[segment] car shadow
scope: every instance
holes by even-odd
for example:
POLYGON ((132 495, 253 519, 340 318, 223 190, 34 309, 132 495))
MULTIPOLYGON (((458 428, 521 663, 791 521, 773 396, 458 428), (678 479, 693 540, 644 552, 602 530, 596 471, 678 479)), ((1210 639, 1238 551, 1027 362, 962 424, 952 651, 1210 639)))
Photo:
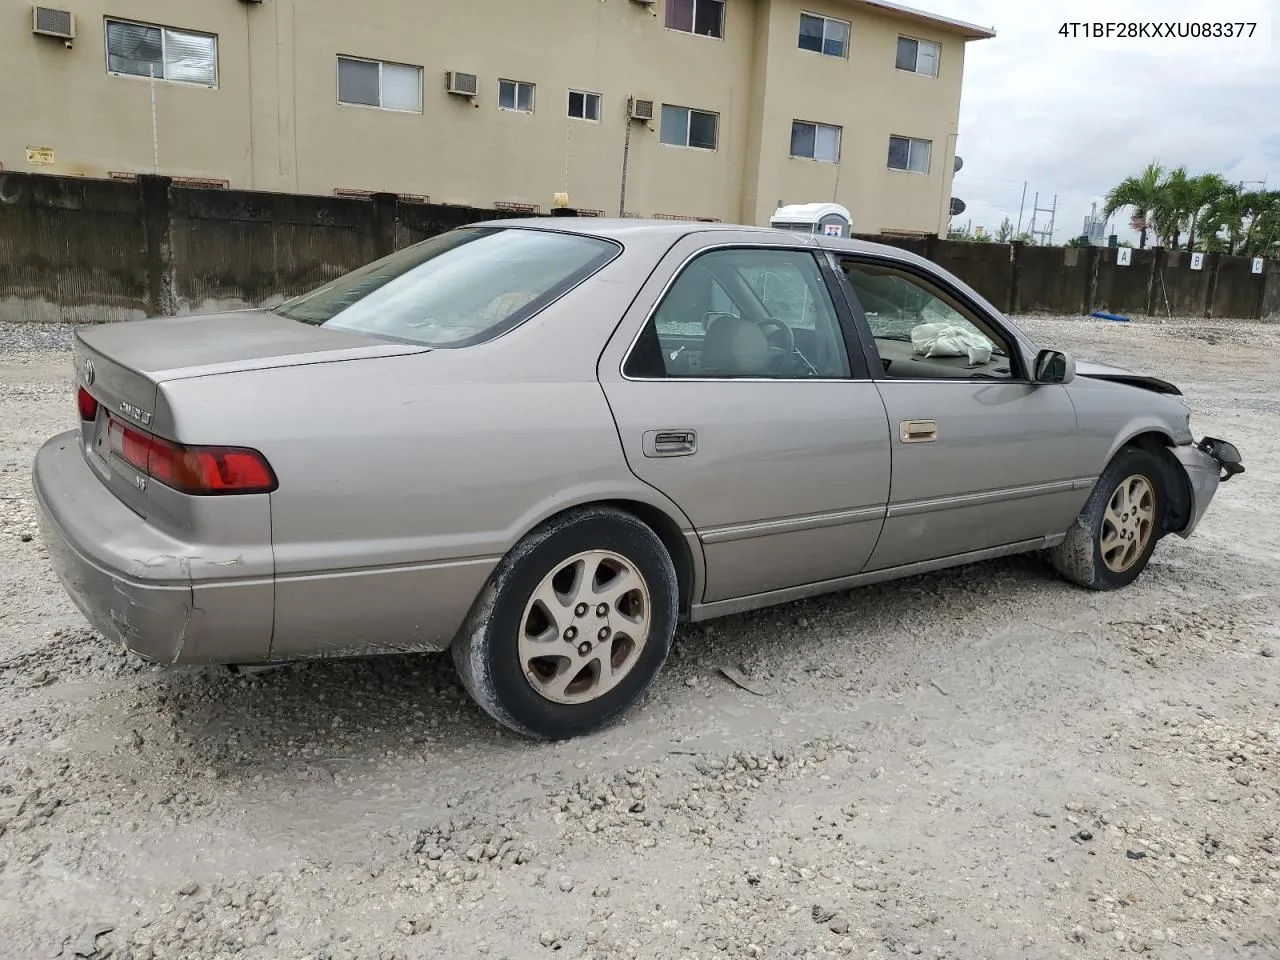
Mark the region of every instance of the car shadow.
MULTIPOLYGON (((449 654, 414 654, 301 662, 242 677, 222 668, 159 670, 137 688, 138 712, 149 711, 173 733, 172 751, 186 765, 203 764, 227 774, 281 773, 326 766, 352 771, 390 758, 465 757, 473 751, 559 750, 561 745, 537 743, 503 730, 465 694, 449 654)), ((627 722, 641 722, 654 702, 675 707, 702 695, 685 685, 690 677, 718 677, 717 666, 763 664, 774 674, 804 673, 816 659, 826 661, 828 636, 852 641, 852 655, 869 664, 910 638, 905 614, 917 619, 931 610, 963 630, 965 617, 978 616, 993 594, 1009 609, 1044 598, 1045 590, 1080 596, 1079 590, 1056 580, 1037 557, 1018 556, 837 593, 679 628, 670 660, 646 701, 635 708, 627 722)), ((616 735, 616 726, 597 735, 606 740, 616 735)), ((778 708, 795 706, 779 693, 778 708)))

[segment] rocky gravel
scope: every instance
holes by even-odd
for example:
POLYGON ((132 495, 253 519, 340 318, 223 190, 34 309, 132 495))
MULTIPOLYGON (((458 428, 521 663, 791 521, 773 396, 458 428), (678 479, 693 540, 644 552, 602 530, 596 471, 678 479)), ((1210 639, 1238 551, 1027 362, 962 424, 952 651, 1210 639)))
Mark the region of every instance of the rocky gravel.
POLYGON ((1280 480, 1280 327, 1240 322, 1026 317, 1021 322, 1040 342, 1169 377, 1189 394, 1195 430, 1238 442, 1249 472, 1223 488, 1195 538, 1162 543, 1145 577, 1119 594, 1088 594, 1056 580, 1035 558, 1012 558, 681 629, 667 673, 625 723, 594 737, 562 744, 531 744, 498 730, 463 694, 447 656, 306 664, 242 677, 214 669, 161 670, 125 656, 88 628, 55 582, 37 534, 28 468, 40 441, 74 422, 67 327, 0 327, 0 914, 4 958, 411 960, 435 956, 502 958, 928 957, 933 958, 1280 958, 1280 480))

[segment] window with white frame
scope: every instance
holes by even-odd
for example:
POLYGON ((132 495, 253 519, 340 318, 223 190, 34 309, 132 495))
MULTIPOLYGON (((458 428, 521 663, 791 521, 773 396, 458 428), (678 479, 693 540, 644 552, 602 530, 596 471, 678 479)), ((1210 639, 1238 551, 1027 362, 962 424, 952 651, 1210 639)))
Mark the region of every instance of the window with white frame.
POLYGON ((144 77, 216 87, 218 81, 217 62, 217 36, 209 34, 114 19, 106 19, 107 70, 113 74, 144 77))
POLYGON ((888 167, 892 169, 928 174, 930 166, 932 142, 927 140, 891 135, 889 140, 888 167))
POLYGON ((499 83, 499 108, 505 110, 532 113, 534 109, 534 101, 535 85, 531 83, 501 79, 499 83))
POLYGON ((792 126, 790 155, 794 157, 805 158, 835 163, 839 161, 842 128, 838 126, 796 120, 792 126))
POLYGON ((850 33, 850 22, 810 13, 801 13, 798 44, 799 48, 838 58, 847 57, 850 33))
POLYGON ((338 101, 343 104, 375 107, 390 110, 421 113, 422 109, 422 68, 417 66, 341 56, 337 58, 338 68, 338 101))
POLYGON ((568 117, 596 122, 600 121, 601 94, 582 91, 570 90, 568 94, 568 117))
POLYGON ((660 139, 663 144, 713 150, 717 149, 718 135, 718 114, 684 107, 663 104, 661 112, 660 139))
POLYGON ((941 46, 937 43, 905 37, 898 37, 896 64, 897 69, 912 72, 931 77, 938 77, 941 46))
POLYGON ((665 24, 669 29, 722 39, 724 35, 725 9, 725 0, 666 0, 666 15, 665 24))

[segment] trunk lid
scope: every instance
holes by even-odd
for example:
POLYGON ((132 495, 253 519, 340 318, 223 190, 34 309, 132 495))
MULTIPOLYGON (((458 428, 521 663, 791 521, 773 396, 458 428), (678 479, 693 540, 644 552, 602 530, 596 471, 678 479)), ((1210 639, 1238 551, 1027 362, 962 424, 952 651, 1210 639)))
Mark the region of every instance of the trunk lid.
POLYGON ((109 415, 129 426, 180 442, 183 438, 169 435, 164 416, 157 417, 158 386, 166 381, 276 367, 375 358, 427 352, 429 348, 311 326, 264 311, 251 310, 219 314, 125 322, 77 329, 74 342, 73 359, 77 388, 86 390, 98 403, 95 420, 80 420, 82 447, 86 460, 112 492, 138 514, 148 518, 156 508, 154 481, 148 483, 137 470, 111 454, 108 421, 109 415))

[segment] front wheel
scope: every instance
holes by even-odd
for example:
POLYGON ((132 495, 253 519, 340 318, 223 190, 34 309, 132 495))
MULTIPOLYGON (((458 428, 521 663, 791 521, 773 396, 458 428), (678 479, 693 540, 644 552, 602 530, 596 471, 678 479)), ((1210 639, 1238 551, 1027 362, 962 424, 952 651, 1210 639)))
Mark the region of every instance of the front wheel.
POLYGON ((1118 589, 1133 583, 1146 567, 1157 542, 1163 534, 1167 502, 1163 469, 1155 454, 1137 447, 1124 447, 1103 472, 1082 511, 1062 542, 1050 551, 1050 558, 1056 570, 1068 580, 1084 587, 1101 591, 1118 589))
POLYGON ((628 513, 608 508, 586 508, 555 519, 527 536, 503 559, 485 587, 452 651, 467 693, 494 719, 516 732, 538 739, 565 739, 601 728, 620 716, 643 695, 666 661, 677 622, 677 580, 673 562, 663 543, 649 527, 628 513))

